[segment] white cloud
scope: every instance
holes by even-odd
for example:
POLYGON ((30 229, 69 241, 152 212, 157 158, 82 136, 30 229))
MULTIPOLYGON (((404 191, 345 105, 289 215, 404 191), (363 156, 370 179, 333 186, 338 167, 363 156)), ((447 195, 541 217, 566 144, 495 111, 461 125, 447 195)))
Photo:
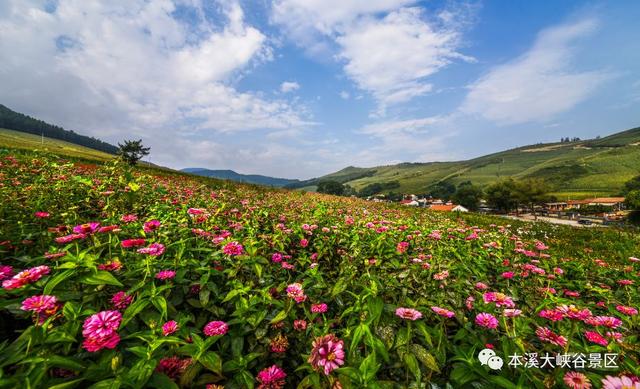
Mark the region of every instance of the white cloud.
POLYGON ((598 26, 594 19, 585 19, 580 21, 547 29, 540 32, 532 48, 524 54, 512 61, 494 68, 472 85, 461 107, 463 112, 477 114, 501 124, 515 124, 533 121, 546 121, 558 114, 569 110, 590 96, 610 75, 601 71, 577 71, 570 65, 575 55, 575 42, 579 39, 593 33, 598 26))
POLYGON ((378 104, 377 115, 384 115, 387 106, 402 103, 430 92, 433 86, 425 79, 456 60, 473 60, 458 52, 463 24, 459 19, 465 19, 469 9, 455 13, 449 10, 442 11, 428 22, 420 7, 405 7, 416 2, 409 0, 379 0, 375 1, 339 0, 323 1, 281 0, 274 3, 272 14, 273 21, 283 26, 302 47, 325 54, 329 51, 328 44, 333 44, 339 60, 344 61, 344 71, 359 88, 372 94, 378 104))
POLYGON ((342 99, 347 100, 350 98, 350 94, 346 91, 341 91, 339 94, 342 99))
POLYGON ((360 133, 366 134, 378 137, 396 136, 402 133, 409 134, 416 134, 429 132, 429 128, 436 124, 440 124, 446 121, 447 118, 439 116, 432 117, 416 119, 383 121, 368 125, 359 130, 360 133))
POLYGON ((180 1, 181 6, 192 7, 199 19, 184 22, 175 18, 176 3, 169 0, 126 0, 103 2, 79 0, 59 0, 54 12, 46 12, 42 1, 9 0, 0 15, 0 52, 12 54, 3 57, 0 67, 0 100, 12 108, 32 114, 75 130, 115 141, 132 134, 149 136, 152 143, 162 136, 170 136, 173 132, 192 133, 200 129, 235 131, 258 129, 279 129, 306 125, 306 120, 300 114, 303 110, 284 100, 268 100, 255 93, 237 91, 231 83, 256 63, 270 60, 272 55, 265 34, 246 23, 242 9, 236 1, 219 1, 222 19, 213 23, 202 15, 201 1, 180 1))
POLYGON ((282 93, 286 93, 294 91, 299 89, 300 85, 296 82, 284 81, 280 86, 280 90, 282 93))

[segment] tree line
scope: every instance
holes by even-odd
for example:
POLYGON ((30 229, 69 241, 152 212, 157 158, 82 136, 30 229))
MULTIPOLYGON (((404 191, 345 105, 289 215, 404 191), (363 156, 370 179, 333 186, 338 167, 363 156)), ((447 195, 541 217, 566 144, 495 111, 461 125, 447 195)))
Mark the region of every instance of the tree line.
POLYGON ((0 105, 0 128, 8 129, 32 134, 65 141, 111 154, 118 154, 118 147, 95 138, 78 134, 71 130, 66 130, 61 127, 47 123, 41 120, 16 112, 1 104, 0 105))

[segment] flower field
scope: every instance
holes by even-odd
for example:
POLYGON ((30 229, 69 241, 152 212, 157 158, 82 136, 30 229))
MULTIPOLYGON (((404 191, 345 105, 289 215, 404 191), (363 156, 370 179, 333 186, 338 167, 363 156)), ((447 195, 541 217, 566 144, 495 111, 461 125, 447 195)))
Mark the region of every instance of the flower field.
POLYGON ((635 233, 605 229, 581 230, 541 224, 525 224, 475 215, 456 216, 353 199, 268 189, 163 172, 129 170, 117 162, 94 165, 24 152, 3 152, 0 161, 0 388, 297 388, 541 388, 640 387, 640 314, 640 238, 635 233), (580 367, 555 359, 548 366, 533 365, 533 354, 584 356, 586 363, 580 367), (478 360, 479 351, 488 348, 503 358, 505 364, 496 370, 478 360), (616 368, 600 366, 591 355, 617 354, 616 368))

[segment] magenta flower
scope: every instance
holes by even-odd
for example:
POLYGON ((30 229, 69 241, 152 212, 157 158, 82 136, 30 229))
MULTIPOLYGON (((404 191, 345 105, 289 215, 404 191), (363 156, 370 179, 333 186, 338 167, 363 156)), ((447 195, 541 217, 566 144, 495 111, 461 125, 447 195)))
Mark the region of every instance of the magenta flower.
POLYGON ((10 266, 0 266, 0 281, 7 279, 13 276, 13 268, 10 266))
POLYGON ((309 242, 307 239, 301 239, 299 243, 301 247, 303 247, 304 248, 308 246, 309 242))
POLYGON ((257 389, 280 389, 284 387, 285 383, 286 374, 281 368, 274 364, 270 367, 266 368, 259 372, 257 376, 257 380, 260 384, 257 389))
POLYGON ((221 321, 211 321, 205 326, 203 332, 204 330, 205 335, 209 336, 213 336, 224 335, 228 332, 228 326, 225 322, 221 321))
POLYGON ((172 334, 179 330, 179 325, 176 321, 172 320, 167 322, 162 326, 162 331, 164 336, 167 336, 172 334))
POLYGON ((73 241, 82 239, 87 238, 85 234, 78 233, 74 233, 72 234, 67 235, 59 237, 58 237, 54 239, 56 243, 64 244, 69 243, 73 241))
POLYGON ((548 328, 542 327, 538 327, 536 330, 536 334, 541 341, 547 342, 562 347, 566 346, 568 340, 563 336, 556 334, 548 328))
POLYGON ((146 240, 142 238, 136 238, 132 239, 128 239, 121 241, 121 246, 124 248, 128 248, 144 246, 146 244, 146 240))
POLYGON ((224 246, 223 250, 224 254, 232 256, 236 256, 241 255, 243 254, 244 250, 242 245, 235 241, 228 243, 224 246))
POLYGON ((476 324, 482 327, 493 329, 497 328, 498 325, 498 321, 496 317, 491 314, 487 313, 481 313, 476 316, 475 321, 476 324))
POLYGON ((638 310, 635 308, 627 306, 620 305, 616 305, 616 310, 626 315, 632 316, 638 314, 638 310))
POLYGON ((171 357, 165 357, 160 360, 155 370, 166 375, 173 380, 177 380, 186 370, 190 366, 193 361, 191 358, 186 358, 182 359, 177 356, 173 356, 171 357))
POLYGON ((120 338, 116 331, 120 325, 122 317, 120 311, 102 311, 87 318, 84 323, 82 332, 85 339, 82 346, 89 352, 96 352, 104 348, 113 349, 119 343, 120 338))
POLYGON ((299 283, 294 283, 287 286, 286 290, 289 297, 294 299, 297 303, 300 303, 306 300, 307 296, 304 293, 304 291, 301 284, 299 283))
POLYGON ((327 312, 328 308, 327 304, 323 303, 319 304, 313 304, 311 307, 311 312, 316 313, 323 313, 327 312))
POLYGON ((322 370, 325 375, 329 375, 335 369, 344 364, 345 353, 344 350, 344 342, 332 334, 328 334, 317 338, 313 341, 311 354, 308 361, 315 370, 322 370))
POLYGON ((149 233, 154 231, 158 229, 161 225, 161 222, 157 220, 154 219, 147 222, 143 224, 143 229, 145 233, 149 233))
POLYGON ((592 386, 590 381, 588 377, 583 374, 578 372, 570 371, 565 374, 563 378, 564 383, 568 388, 573 389, 590 389, 592 386))
POLYGON ((36 218, 47 218, 51 215, 47 212, 42 211, 38 211, 34 214, 36 218))
POLYGON ((410 308, 406 308, 400 307, 396 309, 395 314, 399 317, 407 320, 411 320, 414 321, 419 319, 422 317, 422 313, 417 310, 410 308))
POLYGON ((162 270, 156 274, 155 278, 161 280, 165 280, 174 278, 176 274, 176 272, 172 270, 162 270))
POLYGON ((119 291, 121 292, 118 292, 112 297, 111 302, 115 308, 119 310, 123 310, 127 308, 131 303, 133 298, 133 296, 128 295, 123 291, 119 291))
POLYGON ((593 331, 585 331, 584 335, 586 339, 593 343, 595 343, 606 347, 608 344, 608 342, 605 337, 604 337, 597 332, 593 331))
POLYGON ((33 296, 26 299, 22 302, 21 310, 30 311, 37 313, 40 313, 51 310, 55 308, 58 299, 54 296, 46 295, 40 295, 38 296, 33 296))
POLYGON ((128 215, 123 215, 120 220, 124 223, 129 223, 134 222, 138 220, 138 218, 136 215, 132 214, 126 214, 128 215))
POLYGON ((157 243, 153 243, 147 247, 138 249, 137 252, 143 254, 147 254, 153 256, 159 256, 163 254, 165 250, 165 246, 163 244, 157 243))
POLYGON ((301 319, 302 320, 294 320, 294 321, 293 325, 295 330, 299 331, 303 331, 306 330, 307 326, 307 322, 306 321, 301 319))
POLYGON ((441 316, 448 318, 454 317, 455 315, 455 313, 446 309, 440 307, 434 306, 430 308, 432 309, 432 311, 441 316))
POLYGON ((601 382, 602 384, 602 389, 640 389, 640 381, 638 381, 636 376, 632 378, 625 376, 615 377, 607 375, 601 382))
POLYGON ((49 274, 50 269, 47 265, 43 265, 28 269, 27 269, 15 275, 9 279, 5 279, 2 283, 3 288, 8 289, 16 289, 35 282, 45 275, 49 274))
POLYGON ((89 222, 91 223, 87 223, 75 226, 72 231, 77 234, 91 234, 97 231, 100 225, 100 223, 96 222, 89 222))
POLYGON ((283 257, 282 254, 278 253, 274 253, 272 256, 272 262, 277 263, 283 262, 282 261, 283 257))

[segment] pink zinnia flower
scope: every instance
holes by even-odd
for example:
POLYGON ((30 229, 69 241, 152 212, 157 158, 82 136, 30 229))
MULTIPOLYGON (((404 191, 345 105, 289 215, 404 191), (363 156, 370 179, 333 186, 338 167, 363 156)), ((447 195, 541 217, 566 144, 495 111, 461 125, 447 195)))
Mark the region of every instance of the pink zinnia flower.
POLYGON ((130 214, 126 214, 128 215, 123 215, 120 220, 124 223, 129 223, 134 222, 138 220, 138 218, 136 215, 130 214))
POLYGON ((272 262, 277 263, 278 263, 282 262, 282 258, 283 258, 282 254, 278 253, 274 253, 272 256, 272 262))
POLYGON ((571 389, 590 389, 592 386, 588 377, 581 373, 572 371, 566 373, 563 378, 564 383, 571 389))
POLYGON ((228 332, 228 326, 225 322, 221 321, 211 321, 205 326, 203 332, 204 330, 205 335, 209 336, 213 336, 224 335, 228 332))
POLYGON ((303 247, 304 248, 308 246, 309 242, 307 239, 301 239, 299 243, 301 247, 303 247))
POLYGON ((483 295, 483 299, 486 304, 491 303, 495 303, 497 307, 501 307, 514 308, 515 304, 512 299, 508 296, 502 293, 496 292, 488 292, 483 295))
POLYGON ((332 334, 328 334, 317 338, 313 341, 311 354, 308 361, 315 370, 322 370, 325 375, 329 375, 335 369, 344 364, 345 353, 344 350, 344 342, 332 334))
POLYGON ((105 264, 102 264, 98 265, 98 270, 115 271, 119 270, 122 268, 122 264, 119 260, 115 259, 115 260, 109 262, 105 264))
POLYGON ((154 219, 144 223, 143 228, 143 229, 145 233, 149 233, 154 231, 158 229, 161 225, 161 222, 157 220, 154 219))
POLYGON ((166 322, 162 327, 162 331, 164 336, 167 336, 172 334, 178 331, 179 327, 178 323, 174 320, 173 320, 166 322))
POLYGON ((293 326, 295 330, 299 331, 303 331, 306 330, 307 326, 307 322, 304 320, 294 320, 293 326))
POLYGON ((502 277, 506 279, 512 279, 514 276, 514 272, 510 271, 508 272, 504 272, 502 273, 502 277))
POLYGON ((242 255, 244 251, 243 246, 234 240, 233 242, 228 243, 224 246, 223 251, 226 255, 235 256, 242 255))
POLYGON ((78 233, 75 233, 67 235, 59 237, 58 237, 54 239, 56 243, 64 244, 69 243, 73 241, 86 238, 85 234, 78 233))
POLYGON ((619 376, 621 377, 613 377, 608 375, 601 381, 602 385, 602 389, 640 389, 640 381, 635 377, 619 376))
POLYGON ((632 316, 638 314, 638 310, 635 308, 627 306, 619 305, 617 305, 616 308, 618 311, 626 315, 632 316))
POLYGON ((422 313, 417 310, 410 308, 408 308, 398 307, 395 312, 396 316, 400 317, 401 318, 414 321, 419 319, 422 317, 422 313))
POLYGON ((545 318, 552 321, 559 321, 563 319, 565 315, 561 312, 556 310, 541 310, 538 315, 541 317, 545 318))
POLYGON ((328 308, 327 304, 326 303, 323 303, 319 304, 313 304, 311 307, 311 312, 316 313, 323 313, 327 312, 328 308))
POLYGON ((298 303, 305 301, 307 297, 304 293, 304 291, 301 284, 299 283, 295 283, 288 285, 286 289, 288 297, 292 298, 298 303))
POLYGON ((441 316, 448 318, 454 317, 455 315, 455 313, 446 309, 440 307, 434 306, 430 308, 432 309, 432 311, 441 316))
POLYGON ((174 278, 176 274, 176 272, 172 270, 163 270, 159 272, 158 272, 155 277, 156 279, 165 280, 174 278))
POLYGON ((396 251, 401 254, 406 252, 410 243, 406 242, 402 241, 404 242, 399 242, 396 247, 396 251))
POLYGON ((257 389, 280 389, 284 387, 285 383, 286 374, 281 368, 274 364, 270 367, 266 368, 259 372, 257 376, 257 380, 260 384, 257 389))
POLYGON ((147 247, 138 249, 137 252, 143 254, 147 254, 153 256, 159 256, 163 254, 165 250, 165 246, 163 244, 157 243, 153 243, 147 247))
POLYGON ((504 309, 503 314, 506 317, 516 317, 522 314, 522 311, 518 309, 504 309))
POLYGON ((584 335, 585 335, 586 339, 593 343, 595 343, 606 347, 608 345, 608 341, 603 336, 598 333, 594 331, 585 331, 584 335))
POLYGON ((26 299, 22 302, 21 310, 30 311, 37 313, 40 313, 51 310, 55 308, 58 299, 54 296, 46 295, 40 295, 38 296, 33 296, 26 299))
POLYGON ((15 289, 37 281, 45 275, 49 274, 50 269, 47 265, 43 265, 28 269, 27 269, 15 275, 10 279, 4 280, 2 284, 3 288, 8 289, 15 289))
POLYGON ((104 226, 99 228, 98 231, 100 233, 117 232, 121 231, 121 230, 118 225, 110 225, 108 226, 104 226))
POLYGON ((146 244, 146 240, 142 238, 136 238, 132 239, 128 239, 121 241, 121 246, 124 248, 138 247, 142 246, 146 244))
POLYGON ((489 288, 486 284, 481 282, 477 282, 475 285, 475 288, 479 290, 485 290, 489 288))
POLYGON ((495 329, 498 325, 498 321, 496 317, 491 314, 487 313, 478 313, 480 314, 476 315, 475 322, 479 326, 491 329, 495 329))
POLYGON ((78 225, 73 228, 73 232, 77 234, 91 234, 98 230, 100 223, 96 222, 89 222, 91 223, 87 223, 79 225, 78 225))
POLYGON ((174 380, 178 379, 191 364, 193 359, 187 358, 182 359, 177 356, 167 357, 161 359, 158 364, 155 370, 166 375, 170 378, 174 380))
POLYGON ((126 309, 130 304, 132 302, 133 296, 127 295, 125 291, 122 291, 118 292, 112 297, 111 302, 116 309, 121 310, 126 309))
POLYGON ((103 348, 114 349, 119 342, 120 338, 116 331, 120 325, 122 317, 120 311, 102 311, 87 318, 83 325, 83 335, 85 339, 82 346, 88 351, 93 352, 99 351, 103 348))
POLYGON ((537 327, 536 334, 540 340, 554 344, 563 347, 567 344, 567 339, 564 337, 556 334, 548 328, 542 327, 537 327))
POLYGON ((47 218, 51 215, 47 212, 42 211, 38 211, 34 214, 36 218, 47 218))

